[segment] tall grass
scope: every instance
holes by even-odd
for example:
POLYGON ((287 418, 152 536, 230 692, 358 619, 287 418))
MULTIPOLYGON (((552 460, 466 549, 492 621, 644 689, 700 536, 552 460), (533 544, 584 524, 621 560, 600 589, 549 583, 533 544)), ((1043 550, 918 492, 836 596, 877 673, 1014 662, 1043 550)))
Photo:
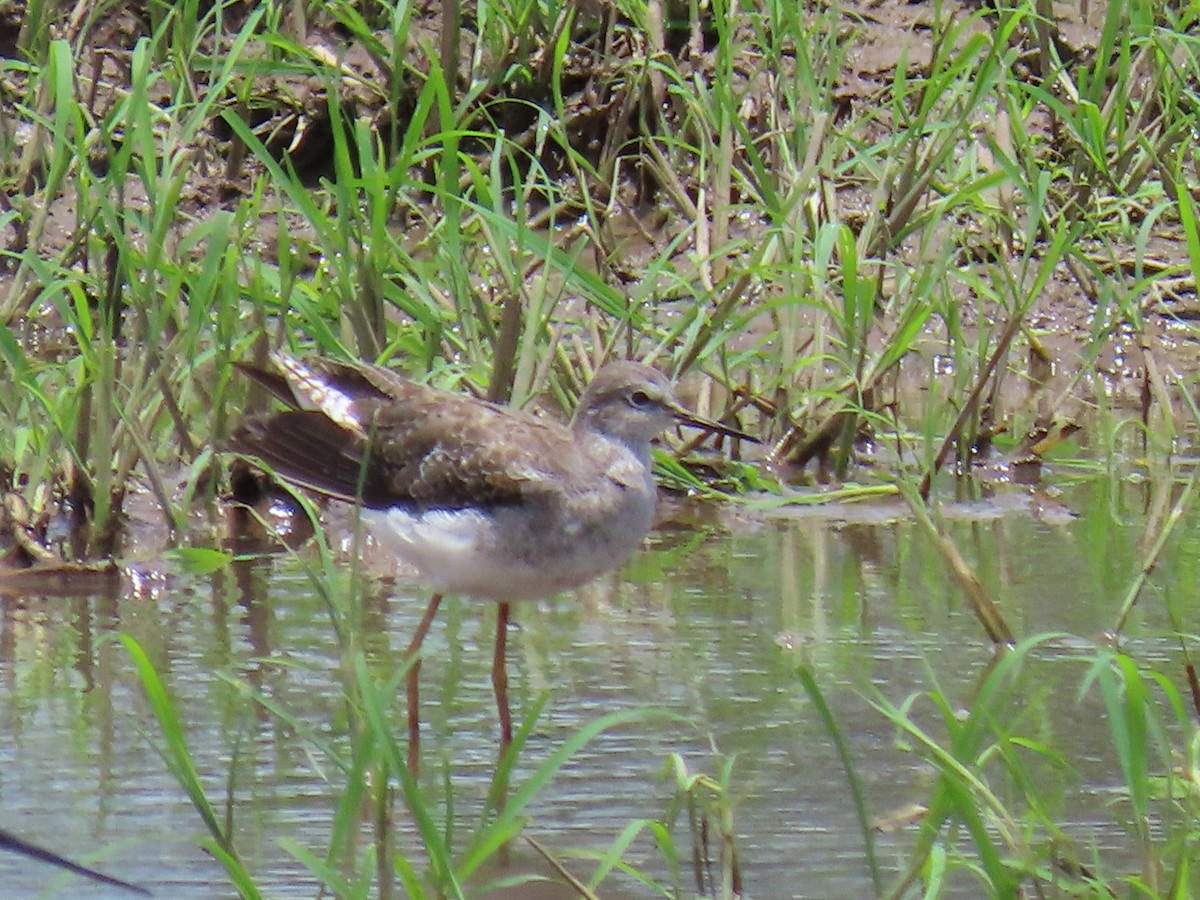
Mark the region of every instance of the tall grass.
MULTIPOLYGON (((651 353, 676 372, 700 366, 765 413, 779 442, 774 458, 849 476, 861 437, 888 437, 910 451, 940 441, 931 472, 954 447, 961 462, 996 432, 1011 400, 1002 383, 1038 345, 1029 322, 1062 292, 1077 291, 1098 306, 1078 376, 1033 416, 1017 406, 1015 426, 1033 428, 1094 387, 1096 361, 1123 328, 1144 329, 1142 299, 1191 270, 1150 238, 1184 221, 1196 54, 1188 12, 1157 4, 1108 4, 1091 54, 1072 54, 1038 3, 1008 3, 954 17, 934 7, 920 65, 904 54, 874 88, 838 93, 855 61, 840 11, 720 4, 666 20, 634 2, 599 20, 551 5, 483 6, 457 82, 413 23, 413 7, 368 11, 333 3, 300 20, 263 7, 181 5, 148 17, 146 32, 116 59, 95 53, 105 16, 52 40, 33 28, 21 32, 20 59, 2 63, 18 90, 0 178, 12 188, 0 299, 0 349, 17 392, 0 405, 7 424, 0 459, 40 526, 66 502, 84 525, 72 553, 84 557, 119 553, 121 508, 132 477, 155 493, 165 521, 178 532, 187 514, 172 474, 228 430, 229 361, 266 342, 301 341, 304 349, 398 361, 412 372, 519 402, 552 386, 577 386, 601 353, 651 353), (950 418, 942 405, 891 401, 902 370, 937 390, 924 362, 932 353, 954 361, 956 388, 972 398, 950 418), (667 224, 631 242, 614 229, 652 201, 667 224), (578 65, 587 58, 611 62, 590 85, 610 116, 580 105, 578 65), (322 49, 330 21, 357 56, 322 49), (747 59, 771 63, 746 78, 747 59)), ((194 488, 208 483, 205 457, 189 477, 194 488)), ((1171 428, 1170 401, 1153 391, 1171 428)))

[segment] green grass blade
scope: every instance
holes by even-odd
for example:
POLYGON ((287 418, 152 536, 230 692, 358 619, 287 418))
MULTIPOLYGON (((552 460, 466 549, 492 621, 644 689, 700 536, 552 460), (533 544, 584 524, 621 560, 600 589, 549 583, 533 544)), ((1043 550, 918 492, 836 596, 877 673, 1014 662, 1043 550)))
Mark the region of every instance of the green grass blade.
POLYGON ((164 758, 173 774, 187 794, 212 837, 220 847, 228 847, 228 840, 208 799, 189 751, 183 725, 176 708, 156 670, 146 654, 134 638, 121 633, 120 638, 135 666, 142 686, 166 743, 164 758))
POLYGON ((882 893, 882 877, 874 845, 875 830, 868 814, 865 797, 849 748, 833 714, 826 701, 810 665, 804 662, 797 668, 796 673, 804 690, 812 702, 834 746, 846 776, 856 814, 862 834, 869 867, 876 894, 882 893))
POLYGON ((585 725, 573 734, 545 760, 541 763, 528 779, 512 794, 494 822, 477 835, 458 869, 458 876, 465 881, 496 850, 498 836, 515 833, 529 805, 573 756, 603 732, 624 725, 644 722, 663 717, 678 719, 660 711, 639 708, 610 713, 585 725))
POLYGON ((455 872, 449 851, 417 783, 408 770, 406 762, 387 719, 387 702, 377 687, 367 667, 365 659, 360 652, 354 659, 354 669, 366 720, 382 750, 392 773, 399 779, 406 806, 413 817, 432 867, 434 883, 444 892, 460 900, 466 900, 455 872))

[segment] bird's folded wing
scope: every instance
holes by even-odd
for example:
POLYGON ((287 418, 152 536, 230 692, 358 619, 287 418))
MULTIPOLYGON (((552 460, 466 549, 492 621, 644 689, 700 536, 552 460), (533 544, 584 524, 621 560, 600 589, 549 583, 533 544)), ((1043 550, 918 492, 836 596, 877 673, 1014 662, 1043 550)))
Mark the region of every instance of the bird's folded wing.
POLYGON ((571 489, 596 477, 596 464, 578 449, 570 428, 559 423, 541 420, 505 407, 475 401, 456 395, 444 395, 442 403, 417 409, 405 404, 388 404, 378 412, 376 454, 382 460, 383 476, 392 494, 409 497, 418 504, 447 507, 516 502, 571 489))
POLYGON ((313 378, 284 377, 240 363, 238 367, 292 406, 293 410, 246 422, 228 443, 231 450, 262 459, 282 478, 322 494, 373 508, 400 506, 448 508, 515 503, 570 490, 596 476, 597 463, 578 450, 570 428, 498 405, 414 383, 387 370, 321 360, 313 378))

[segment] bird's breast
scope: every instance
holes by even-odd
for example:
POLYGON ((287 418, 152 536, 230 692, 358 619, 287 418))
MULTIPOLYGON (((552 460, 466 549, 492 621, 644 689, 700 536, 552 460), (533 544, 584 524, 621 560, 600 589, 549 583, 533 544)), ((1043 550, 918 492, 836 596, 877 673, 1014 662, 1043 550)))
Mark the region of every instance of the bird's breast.
POLYGON ((373 538, 419 576, 434 591, 504 601, 543 598, 584 585, 604 573, 620 566, 639 548, 654 519, 654 497, 652 485, 611 482, 575 497, 558 496, 523 505, 505 505, 489 508, 414 511, 400 508, 363 513, 369 519, 373 538))

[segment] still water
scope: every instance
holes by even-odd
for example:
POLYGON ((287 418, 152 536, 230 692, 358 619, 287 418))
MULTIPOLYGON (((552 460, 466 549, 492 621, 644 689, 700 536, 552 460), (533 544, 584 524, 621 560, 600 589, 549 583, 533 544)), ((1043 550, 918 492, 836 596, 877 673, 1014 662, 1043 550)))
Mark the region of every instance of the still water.
MULTIPOLYGON (((610 710, 648 707, 673 713, 606 732, 581 751, 534 804, 528 830, 586 881, 594 866, 573 852, 603 852, 631 820, 664 816, 674 790, 662 770, 671 753, 713 776, 733 757, 734 829, 747 897, 852 898, 873 894, 862 837, 839 757, 796 672, 809 663, 849 747, 873 817, 928 801, 934 777, 870 701, 897 702, 936 686, 954 703, 967 703, 991 655, 990 644, 930 542, 894 500, 873 503, 750 515, 737 509, 674 512, 629 567, 572 598, 517 607, 509 648, 510 687, 517 719, 544 693, 549 698, 523 757, 527 772, 577 730, 610 710)), ((280 554, 200 578, 178 574, 161 562, 140 563, 115 598, 0 597, 0 826, 172 898, 233 897, 221 868, 198 847, 204 827, 151 745, 160 737, 117 631, 133 635, 152 658, 185 715, 195 762, 218 808, 232 790, 237 846, 267 897, 314 897, 313 877, 278 842, 287 838, 323 856, 338 791, 336 770, 286 725, 250 701, 247 684, 331 739, 343 735, 346 723, 329 616, 300 561, 280 554)), ((1017 638, 1062 631, 1030 658, 1027 704, 1009 728, 1056 747, 1073 768, 1046 767, 1046 790, 1081 859, 1103 858, 1109 873, 1137 869, 1115 797, 1121 778, 1097 691, 1079 697, 1085 671, 1144 559, 1147 522, 1155 529, 1178 488, 1174 483, 1081 477, 1038 491, 1010 486, 946 506, 947 530, 987 587, 1017 638)), ((456 814, 470 827, 494 766, 496 724, 489 679, 495 607, 448 600, 425 645, 423 783, 435 797, 448 771, 455 787, 456 814)), ((1194 622, 1198 519, 1189 515, 1173 538, 1127 628, 1130 652, 1183 687, 1177 640, 1170 639, 1167 611, 1194 622)), ((363 602, 374 661, 393 671, 427 600, 417 584, 375 578, 363 602)), ((125 897, 18 857, 0 856, 2 896, 125 897)), ((917 829, 910 825, 875 836, 886 883, 905 866, 917 829)), ((629 861, 661 877, 666 871, 648 838, 627 853, 629 861)), ((617 875, 601 888, 604 897, 651 896, 646 887, 617 875)), ((941 737, 933 709, 917 703, 915 718, 941 737)), ((684 817, 675 832, 681 853, 692 847, 684 817)), ((517 848, 513 865, 532 866, 528 851, 517 848)), ((396 730, 403 733, 402 697, 394 705, 396 730)), ((685 860, 683 894, 696 892, 685 860)), ((978 891, 964 879, 959 896, 978 891)))

